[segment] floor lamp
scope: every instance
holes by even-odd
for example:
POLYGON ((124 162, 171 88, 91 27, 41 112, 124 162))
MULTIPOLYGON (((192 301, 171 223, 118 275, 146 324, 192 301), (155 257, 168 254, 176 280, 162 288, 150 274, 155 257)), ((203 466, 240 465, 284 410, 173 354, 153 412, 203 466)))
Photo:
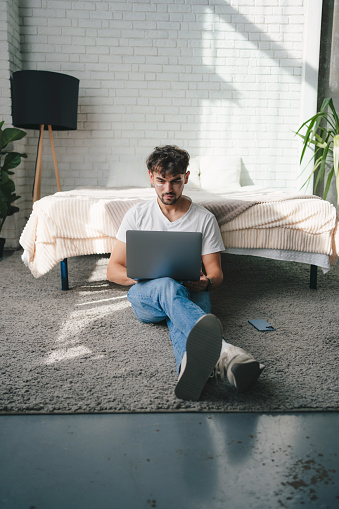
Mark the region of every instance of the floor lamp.
POLYGON ((31 129, 39 129, 39 138, 35 172, 35 177, 33 195, 33 203, 40 199, 41 189, 42 162, 43 140, 44 130, 48 130, 49 134, 55 173, 58 190, 61 191, 59 175, 53 137, 53 131, 64 130, 77 130, 78 93, 79 89, 79 80, 71 76, 59 73, 47 71, 28 70, 13 72, 12 81, 12 109, 13 125, 20 128, 31 129))

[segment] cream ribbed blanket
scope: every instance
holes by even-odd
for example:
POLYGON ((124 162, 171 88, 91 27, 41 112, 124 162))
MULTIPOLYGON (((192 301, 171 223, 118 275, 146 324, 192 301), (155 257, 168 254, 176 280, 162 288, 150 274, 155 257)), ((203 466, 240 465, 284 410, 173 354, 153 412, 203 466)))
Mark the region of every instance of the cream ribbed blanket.
MULTIPOLYGON (((284 249, 325 254, 330 256, 332 264, 336 261, 339 243, 338 221, 335 206, 314 196, 298 196, 275 190, 257 190, 250 187, 231 193, 213 194, 198 190, 185 191, 187 195, 213 212, 217 217, 225 247, 284 249)), ((152 199, 155 195, 153 188, 96 188, 82 188, 67 192, 60 192, 37 201, 34 205, 32 213, 21 235, 20 243, 24 249, 23 260, 36 278, 40 277, 65 258, 78 255, 91 254, 110 253, 116 241, 116 234, 122 219, 127 210, 140 201, 152 199)))

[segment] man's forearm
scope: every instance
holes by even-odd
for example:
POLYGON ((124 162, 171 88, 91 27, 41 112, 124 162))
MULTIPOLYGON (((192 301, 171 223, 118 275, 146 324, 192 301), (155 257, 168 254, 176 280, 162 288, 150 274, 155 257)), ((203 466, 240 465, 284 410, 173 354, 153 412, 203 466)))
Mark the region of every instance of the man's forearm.
POLYGON ((214 289, 220 286, 223 281, 223 273, 217 272, 212 272, 206 275, 206 277, 210 280, 211 284, 210 283, 209 290, 210 290, 214 289))
POLYGON ((126 267, 123 267, 123 266, 116 263, 110 263, 107 268, 106 276, 108 280, 117 284, 125 286, 130 286, 136 283, 136 281, 128 277, 127 276, 127 271, 126 267))

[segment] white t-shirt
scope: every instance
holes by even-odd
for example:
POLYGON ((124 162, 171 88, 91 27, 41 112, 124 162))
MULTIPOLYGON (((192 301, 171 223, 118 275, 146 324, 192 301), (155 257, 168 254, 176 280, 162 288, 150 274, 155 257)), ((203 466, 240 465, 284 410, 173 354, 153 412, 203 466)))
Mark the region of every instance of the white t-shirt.
POLYGON ((117 239, 126 243, 126 230, 168 231, 195 232, 202 232, 202 256, 225 250, 218 224, 214 215, 209 211, 203 207, 192 202, 188 211, 182 217, 177 220, 172 222, 163 214, 158 203, 157 198, 137 204, 126 213, 120 226, 117 235, 117 239))

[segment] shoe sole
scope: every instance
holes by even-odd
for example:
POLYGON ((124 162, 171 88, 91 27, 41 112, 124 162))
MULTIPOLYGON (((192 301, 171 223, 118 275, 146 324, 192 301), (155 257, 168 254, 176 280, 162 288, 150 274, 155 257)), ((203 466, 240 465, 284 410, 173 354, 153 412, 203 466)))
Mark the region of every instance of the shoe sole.
POLYGON ((222 329, 221 324, 216 315, 208 314, 200 318, 191 331, 188 337, 186 346, 187 362, 185 369, 176 386, 175 393, 179 399, 197 401, 219 358, 222 344, 222 329))
POLYGON ((236 357, 229 367, 227 371, 227 376, 230 383, 236 387, 240 391, 245 391, 249 389, 257 380, 264 369, 264 365, 253 359, 243 360, 241 361, 240 355, 238 358, 236 357))

